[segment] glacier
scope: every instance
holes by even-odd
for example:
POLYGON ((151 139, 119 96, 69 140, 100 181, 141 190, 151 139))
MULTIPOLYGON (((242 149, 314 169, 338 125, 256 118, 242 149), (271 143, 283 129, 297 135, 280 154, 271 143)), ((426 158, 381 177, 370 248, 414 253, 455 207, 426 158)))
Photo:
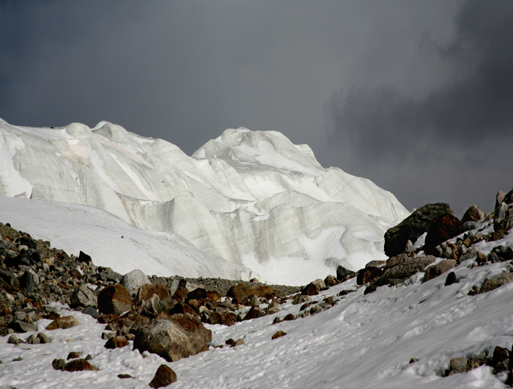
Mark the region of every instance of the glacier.
MULTIPOLYGON (((322 168, 309 146, 294 144, 278 131, 251 131, 245 128, 229 129, 201 147, 190 157, 172 142, 135 135, 118 125, 103 121, 92 128, 79 123, 53 128, 37 128, 12 125, 0 119, 0 196, 13 198, 17 196, 41 201, 37 204, 66 203, 92 207, 108 212, 130 225, 144 231, 166 233, 173 237, 173 246, 197 250, 182 263, 170 255, 159 259, 162 263, 178 261, 182 266, 188 262, 204 276, 249 277, 256 274, 261 281, 293 285, 300 285, 335 272, 339 264, 353 270, 361 269, 370 259, 383 258, 383 235, 386 230, 410 214, 391 193, 380 188, 369 180, 353 176, 336 167, 322 168), (197 265, 197 253, 203 265, 207 257, 221 267, 197 265)), ((176 271, 179 266, 165 265, 166 271, 176 271)), ((92 260, 102 264, 101 252, 92 260)), ((109 221, 111 228, 122 228, 109 221)))

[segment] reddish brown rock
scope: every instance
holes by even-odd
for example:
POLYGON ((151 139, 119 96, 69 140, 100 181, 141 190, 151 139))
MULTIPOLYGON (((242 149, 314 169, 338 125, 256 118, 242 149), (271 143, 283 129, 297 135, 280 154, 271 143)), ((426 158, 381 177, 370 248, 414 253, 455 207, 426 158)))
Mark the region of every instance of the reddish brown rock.
POLYGON ((257 307, 252 307, 249 311, 244 318, 244 320, 248 320, 257 318, 262 317, 266 315, 265 311, 257 307))
POLYGON ((334 286, 338 284, 338 282, 337 278, 332 275, 329 275, 325 278, 324 282, 326 286, 334 286))
POLYGON ((258 297, 264 297, 268 299, 275 297, 276 291, 270 287, 263 285, 259 286, 255 285, 255 286, 251 285, 239 284, 239 285, 231 287, 227 293, 227 296, 235 300, 239 304, 244 301, 252 294, 258 297))
POLYGON ((210 324, 220 324, 228 326, 230 326, 234 325, 237 321, 237 315, 234 313, 226 310, 222 310, 218 309, 217 310, 213 312, 210 316, 209 321, 210 324))
POLYGON ((119 335, 109 338, 104 347, 108 349, 122 348, 123 347, 127 346, 129 343, 125 336, 119 335))
POLYGON ((427 254, 434 255, 438 254, 435 249, 435 247, 449 239, 450 239, 461 233, 462 227, 460 220, 456 217, 450 214, 447 214, 435 220, 431 226, 426 236, 424 250, 427 254))
POLYGON ((75 359, 65 364, 67 365, 64 366, 64 370, 71 372, 90 370, 97 371, 95 370, 99 370, 91 364, 88 360, 84 359, 75 359))
POLYGON ((472 204, 467 210, 464 214, 461 220, 462 224, 466 222, 471 221, 477 222, 483 219, 485 215, 483 211, 476 205, 472 204))
POLYGON ((173 296, 173 298, 178 300, 179 301, 185 301, 187 298, 189 291, 186 287, 181 287, 176 290, 173 296))
POLYGON ((64 316, 66 317, 61 317, 56 319, 52 322, 46 327, 47 330, 64 329, 70 328, 79 325, 79 323, 75 317, 73 316, 64 316))
POLYGON ((73 351, 68 354, 67 360, 80 358, 82 356, 82 352, 74 351, 73 351))
POLYGON ((385 268, 381 267, 367 267, 358 271, 357 280, 357 284, 359 285, 363 285, 379 277, 383 274, 385 268))
POLYGON ((112 313, 116 314, 120 314, 126 311, 130 311, 132 307, 132 302, 131 297, 124 285, 118 284, 114 284, 103 289, 100 293, 98 297, 98 308, 100 313, 104 313, 108 314, 112 313))
POLYGON ((150 383, 150 387, 154 388, 158 388, 165 387, 177 381, 177 376, 175 372, 168 366, 163 363, 157 370, 154 377, 150 383))
POLYGON ((171 299, 171 294, 170 296, 169 290, 165 285, 161 283, 155 284, 145 284, 140 287, 138 294, 137 301, 140 302, 149 300, 155 293, 159 297, 161 301, 164 300, 171 299))
POLYGON ((281 331, 278 331, 272 335, 272 340, 274 340, 275 339, 286 335, 286 333, 280 330, 281 331))
POLYGON ((203 288, 197 288, 192 291, 188 293, 187 298, 189 299, 193 299, 198 300, 207 298, 207 291, 203 288))
POLYGON ((216 302, 221 301, 222 296, 221 295, 219 292, 215 291, 207 291, 207 299, 213 302, 216 302))
POLYGON ((317 295, 319 292, 317 286, 312 283, 309 283, 309 284, 305 286, 301 292, 302 295, 310 296, 317 295))

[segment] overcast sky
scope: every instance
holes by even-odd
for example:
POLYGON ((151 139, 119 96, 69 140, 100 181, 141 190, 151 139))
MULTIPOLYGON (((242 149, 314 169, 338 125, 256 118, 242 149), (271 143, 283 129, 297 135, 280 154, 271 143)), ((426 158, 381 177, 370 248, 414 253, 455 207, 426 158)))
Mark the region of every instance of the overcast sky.
POLYGON ((365 177, 395 194, 410 211, 430 202, 448 202, 459 217, 472 202, 491 212, 497 190, 509 191, 513 186, 513 2, 508 0, 396 0, 314 1, 288 0, 272 1, 211 0, 199 1, 28 1, 4 0, 0 2, 0 117, 13 124, 35 126, 60 126, 79 121, 92 127, 101 120, 114 122, 137 134, 166 139, 190 154, 227 128, 246 127, 253 130, 280 130, 295 143, 309 143, 323 167, 336 166, 352 174, 365 177))

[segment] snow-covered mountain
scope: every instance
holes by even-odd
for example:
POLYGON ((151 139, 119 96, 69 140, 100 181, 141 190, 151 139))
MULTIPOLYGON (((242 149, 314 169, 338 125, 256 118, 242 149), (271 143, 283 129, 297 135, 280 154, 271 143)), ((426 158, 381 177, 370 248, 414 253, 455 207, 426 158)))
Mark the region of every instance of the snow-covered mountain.
MULTIPOLYGON (((251 131, 243 128, 226 130, 221 136, 208 142, 190 157, 171 143, 134 134, 115 124, 102 122, 92 129, 77 122, 61 128, 32 128, 11 125, 0 119, 0 195, 6 197, 22 197, 91 206, 105 211, 142 230, 166 233, 172 236, 173 247, 196 248, 202 264, 207 256, 223 266, 203 266, 204 276, 248 277, 255 273, 268 282, 288 284, 302 284, 333 273, 338 264, 354 270, 361 268, 371 259, 383 258, 383 235, 386 229, 409 214, 392 194, 381 189, 368 180, 352 176, 337 168, 322 168, 307 145, 295 145, 280 132, 251 131)), ((44 231, 47 221, 34 210, 34 218, 44 231)), ((188 258, 193 268, 200 268, 196 256, 191 254, 188 258)), ((158 254, 161 264, 177 260, 171 255, 165 257, 158 254)), ((99 252, 93 259, 100 265, 104 260, 99 252)), ((177 265, 162 265, 170 272, 177 265)))

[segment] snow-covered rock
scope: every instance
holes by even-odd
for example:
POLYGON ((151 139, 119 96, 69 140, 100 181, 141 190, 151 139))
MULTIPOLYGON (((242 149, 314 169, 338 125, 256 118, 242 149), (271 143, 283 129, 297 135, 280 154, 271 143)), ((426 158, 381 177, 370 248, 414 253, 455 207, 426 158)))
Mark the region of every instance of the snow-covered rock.
MULTIPOLYGON (((383 256, 383 233, 391 226, 409 214, 392 194, 379 188, 370 181, 350 175, 337 168, 322 168, 307 145, 295 145, 280 132, 251 131, 243 128, 226 130, 221 136, 208 142, 190 157, 173 144, 159 139, 146 138, 129 132, 114 123, 102 122, 93 128, 77 123, 58 128, 34 128, 14 126, 0 120, 0 196, 17 196, 86 205, 104 210, 141 229, 170 233, 205 253, 223 258, 242 269, 246 267, 259 274, 264 281, 288 284, 302 284, 335 273, 338 264, 355 271, 371 259, 383 256)), ((175 260, 162 257, 162 262, 175 260)))

